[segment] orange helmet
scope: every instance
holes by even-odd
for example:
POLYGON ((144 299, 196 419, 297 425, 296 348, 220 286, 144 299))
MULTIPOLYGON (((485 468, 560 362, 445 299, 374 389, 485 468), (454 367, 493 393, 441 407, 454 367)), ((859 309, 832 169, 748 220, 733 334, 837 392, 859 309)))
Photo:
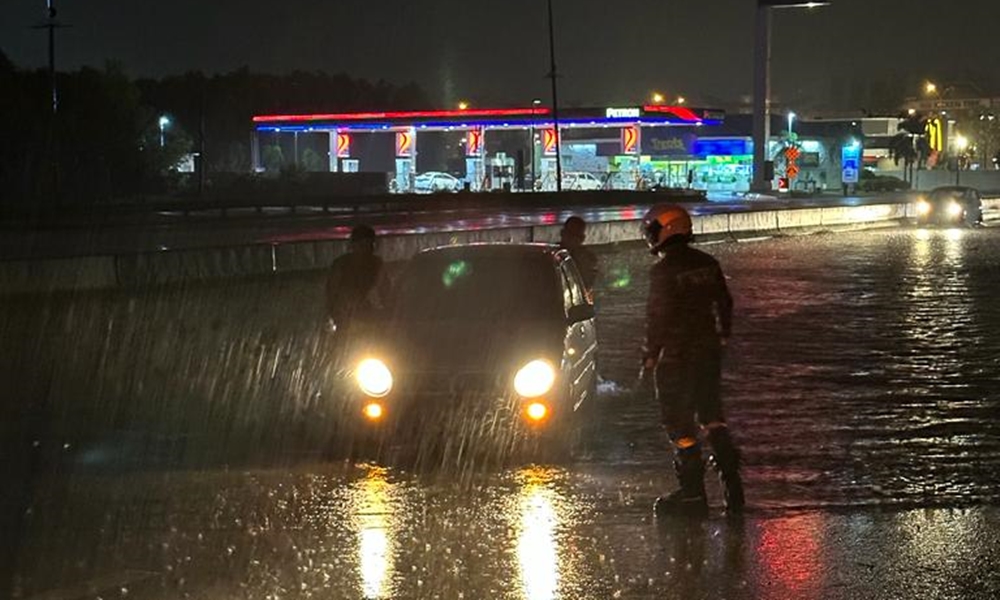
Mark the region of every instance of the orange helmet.
POLYGON ((671 204, 656 205, 648 211, 643 219, 642 226, 645 239, 652 252, 658 252, 666 242, 676 236, 684 236, 687 241, 692 235, 692 220, 687 211, 682 206, 671 204))

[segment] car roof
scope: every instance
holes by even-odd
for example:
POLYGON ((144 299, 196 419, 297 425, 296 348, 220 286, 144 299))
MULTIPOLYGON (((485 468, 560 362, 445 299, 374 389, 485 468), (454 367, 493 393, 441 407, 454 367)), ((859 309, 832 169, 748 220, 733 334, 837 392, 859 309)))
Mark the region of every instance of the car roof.
POLYGON ((536 243, 474 243, 443 246, 426 249, 420 252, 416 257, 441 257, 446 259, 484 257, 495 258, 518 259, 545 258, 552 260, 567 252, 556 245, 536 243))

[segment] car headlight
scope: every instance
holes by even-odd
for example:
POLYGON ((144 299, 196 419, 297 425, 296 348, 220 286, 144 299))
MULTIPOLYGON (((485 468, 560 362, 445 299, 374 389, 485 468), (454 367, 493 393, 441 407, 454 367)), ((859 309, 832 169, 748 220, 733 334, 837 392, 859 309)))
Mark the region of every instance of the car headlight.
POLYGON ((948 206, 948 214, 953 217, 956 217, 962 214, 963 210, 962 206, 955 202, 951 202, 948 206))
POLYGON ((926 215, 930 213, 931 207, 930 203, 924 200, 919 200, 916 205, 916 210, 919 215, 926 215))
POLYGON ((515 391, 521 396, 527 398, 536 398, 549 392, 555 383, 556 375, 554 368, 546 361, 538 359, 530 362, 523 366, 516 374, 514 380, 515 391))
POLYGON ((359 363, 355 371, 355 378, 361 390, 367 395, 371 397, 380 398, 386 396, 391 391, 393 383, 393 378, 390 370, 381 360, 371 358, 363 360, 359 363))

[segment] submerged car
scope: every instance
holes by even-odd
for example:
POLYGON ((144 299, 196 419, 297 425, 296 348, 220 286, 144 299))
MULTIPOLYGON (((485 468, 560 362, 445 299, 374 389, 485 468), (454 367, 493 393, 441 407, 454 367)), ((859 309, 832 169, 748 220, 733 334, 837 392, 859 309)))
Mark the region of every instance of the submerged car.
POLYGON ((378 430, 389 436, 479 433, 497 440, 563 433, 573 428, 585 408, 595 401, 597 381, 594 309, 587 298, 578 269, 567 251, 548 245, 481 244, 424 250, 409 262, 399 280, 390 313, 375 331, 356 341, 348 359, 346 400, 352 429, 378 430))
POLYGON ((983 221, 981 194, 975 188, 960 186, 946 186, 936 188, 918 200, 915 206, 918 224, 959 225, 959 224, 976 225, 983 221))

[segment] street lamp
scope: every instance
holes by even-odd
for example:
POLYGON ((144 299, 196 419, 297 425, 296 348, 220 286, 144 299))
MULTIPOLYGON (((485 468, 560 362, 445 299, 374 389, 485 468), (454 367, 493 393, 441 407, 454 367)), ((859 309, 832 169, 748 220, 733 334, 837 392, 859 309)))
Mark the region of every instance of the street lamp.
POLYGON ((925 93, 928 95, 932 95, 937 93, 937 86, 935 83, 928 81, 925 85, 925 93))
POLYGON ((754 113, 753 139, 754 145, 753 176, 751 191, 759 192, 770 191, 771 184, 765 177, 766 171, 767 147, 770 136, 770 68, 771 48, 770 31, 772 14, 770 9, 815 8, 832 5, 830 1, 805 2, 794 0, 757 0, 757 6, 755 22, 754 73, 753 103, 754 113))
POLYGON ((684 105, 687 101, 685 97, 683 96, 679 96, 675 102, 679 105, 684 105))
POLYGON ((532 100, 532 116, 530 134, 530 148, 531 170, 531 182, 532 190, 534 190, 536 181, 535 153, 536 139, 535 141, 536 131, 536 126, 537 110, 543 100, 536 98, 532 100))
POLYGON ((557 81, 558 77, 556 65, 554 28, 553 7, 552 0, 548 0, 547 5, 550 63, 550 70, 552 102, 553 129, 555 137, 556 165, 556 191, 561 193, 562 189, 561 133, 560 131, 559 114, 558 90, 557 81))
POLYGON ((458 109, 463 111, 468 109, 469 107, 469 103, 465 101, 460 101, 458 104, 458 109))
POLYGON ((665 100, 664 96, 660 93, 658 92, 654 92, 651 97, 652 102, 655 104, 662 104, 665 100))
POLYGON ((170 124, 170 119, 165 115, 161 115, 158 122, 159 128, 159 144, 162 149, 165 145, 165 130, 170 124))

